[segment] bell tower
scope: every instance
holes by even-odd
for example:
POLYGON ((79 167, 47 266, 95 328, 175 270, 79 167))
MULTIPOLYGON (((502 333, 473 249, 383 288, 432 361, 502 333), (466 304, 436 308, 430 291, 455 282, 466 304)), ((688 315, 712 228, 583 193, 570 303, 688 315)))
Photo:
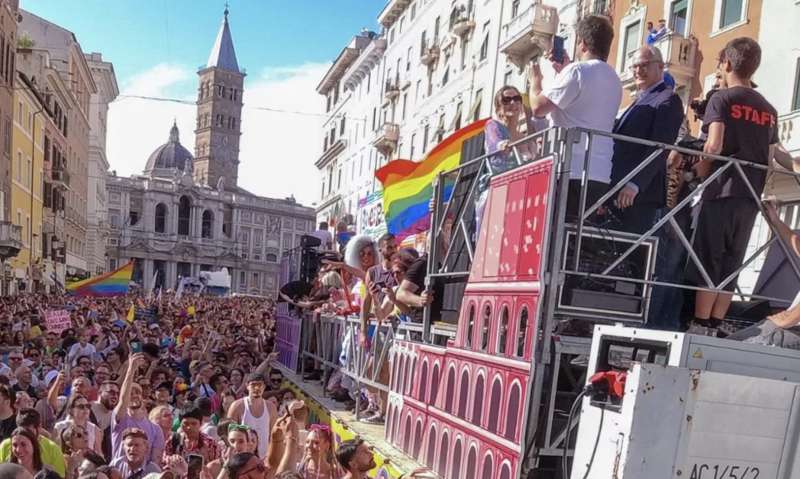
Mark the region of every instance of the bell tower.
POLYGON ((239 151, 244 74, 239 68, 229 27, 228 16, 229 12, 226 6, 222 23, 205 67, 198 71, 199 83, 197 103, 194 173, 194 182, 215 188, 219 186, 220 179, 224 178, 224 189, 229 190, 236 189, 238 180, 239 151))

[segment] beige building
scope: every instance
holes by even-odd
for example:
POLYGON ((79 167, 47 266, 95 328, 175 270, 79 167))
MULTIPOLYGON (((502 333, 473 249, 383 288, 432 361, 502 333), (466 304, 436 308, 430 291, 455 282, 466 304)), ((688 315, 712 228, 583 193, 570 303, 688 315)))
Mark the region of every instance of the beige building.
POLYGON ((15 256, 21 248, 21 229, 11 223, 10 209, 11 197, 11 155, 13 103, 15 80, 15 48, 17 41, 17 24, 18 0, 0 0, 0 294, 4 295, 8 293, 12 278, 12 269, 10 265, 6 264, 6 260, 15 256))
POLYGON ((70 183, 65 195, 65 224, 62 238, 66 252, 66 277, 85 277, 89 276, 87 257, 87 235, 88 231, 87 214, 90 114, 90 102, 97 89, 89 66, 81 47, 73 33, 27 11, 20 10, 21 18, 19 29, 28 36, 34 49, 45 51, 51 68, 57 71, 67 88, 67 103, 64 107, 64 121, 63 128, 66 141, 64 156, 70 183))
POLYGON ((108 235, 106 179, 109 164, 106 154, 107 115, 109 103, 117 97, 119 91, 112 63, 104 61, 100 52, 85 55, 98 91, 91 96, 89 112, 90 136, 88 167, 87 213, 87 230, 86 253, 87 269, 92 275, 101 273, 106 269, 106 242, 108 235))

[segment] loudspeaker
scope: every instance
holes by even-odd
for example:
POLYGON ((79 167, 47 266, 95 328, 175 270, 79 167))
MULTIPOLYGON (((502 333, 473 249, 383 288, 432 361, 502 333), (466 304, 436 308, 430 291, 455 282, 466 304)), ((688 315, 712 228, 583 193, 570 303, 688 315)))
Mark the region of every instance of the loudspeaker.
POLYGON ((321 240, 315 236, 309 235, 302 235, 300 239, 300 246, 303 248, 312 248, 317 247, 321 245, 321 240))

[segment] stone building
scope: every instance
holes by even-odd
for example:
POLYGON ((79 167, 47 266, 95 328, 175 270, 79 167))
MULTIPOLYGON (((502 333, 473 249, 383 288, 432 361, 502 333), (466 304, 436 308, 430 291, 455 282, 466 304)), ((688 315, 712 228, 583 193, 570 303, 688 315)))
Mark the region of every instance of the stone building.
POLYGON ((197 276, 200 271, 228 268, 233 292, 275 296, 278 286, 279 261, 283 251, 299 246, 301 236, 314 230, 314 210, 297 204, 293 199, 274 199, 257 196, 237 186, 238 157, 244 74, 238 68, 226 12, 207 65, 199 70, 195 156, 181 145, 178 127, 173 123, 166 143, 156 148, 147 161, 142 175, 125 178, 110 175, 106 181, 110 230, 107 245, 108 268, 112 269, 130 260, 134 261, 134 280, 146 289, 156 287, 175 288, 179 277, 197 276))
POLYGON ((67 102, 59 105, 58 122, 65 140, 64 148, 61 153, 69 181, 68 187, 63 193, 64 201, 64 225, 58 236, 65 248, 66 277, 85 277, 89 275, 87 259, 87 214, 88 170, 90 143, 90 101, 97 88, 85 56, 77 39, 71 31, 27 11, 20 10, 20 32, 24 32, 30 42, 31 51, 42 58, 39 63, 60 76, 66 91, 57 93, 67 102))
POLYGON ((103 60, 102 53, 93 53, 85 55, 98 90, 91 97, 89 121, 90 125, 87 204, 87 229, 86 250, 87 270, 92 274, 100 274, 105 270, 106 239, 108 234, 106 189, 105 184, 106 174, 109 168, 109 162, 106 156, 107 116, 109 103, 115 99, 119 92, 112 63, 103 60))

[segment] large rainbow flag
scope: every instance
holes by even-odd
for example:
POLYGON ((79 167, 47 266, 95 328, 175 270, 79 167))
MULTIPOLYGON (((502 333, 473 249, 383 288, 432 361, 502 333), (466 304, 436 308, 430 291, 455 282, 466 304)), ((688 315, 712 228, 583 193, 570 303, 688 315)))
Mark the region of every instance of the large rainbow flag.
POLYGON ((133 271, 133 262, 130 262, 125 265, 113 271, 81 281, 71 283, 66 286, 67 292, 79 296, 98 296, 103 297, 124 295, 128 293, 129 283, 131 279, 133 271))
MULTIPOLYGON (((426 231, 430 228, 430 216, 429 205, 433 191, 432 183, 439 173, 460 166, 462 146, 465 141, 481 133, 488 119, 483 119, 466 126, 456 131, 434 147, 422 162, 399 159, 390 162, 375 172, 375 177, 383 184, 383 208, 388 231, 401 239, 414 234, 426 231)), ((446 200, 451 195, 453 187, 452 181, 444 185, 444 193, 446 200)))

